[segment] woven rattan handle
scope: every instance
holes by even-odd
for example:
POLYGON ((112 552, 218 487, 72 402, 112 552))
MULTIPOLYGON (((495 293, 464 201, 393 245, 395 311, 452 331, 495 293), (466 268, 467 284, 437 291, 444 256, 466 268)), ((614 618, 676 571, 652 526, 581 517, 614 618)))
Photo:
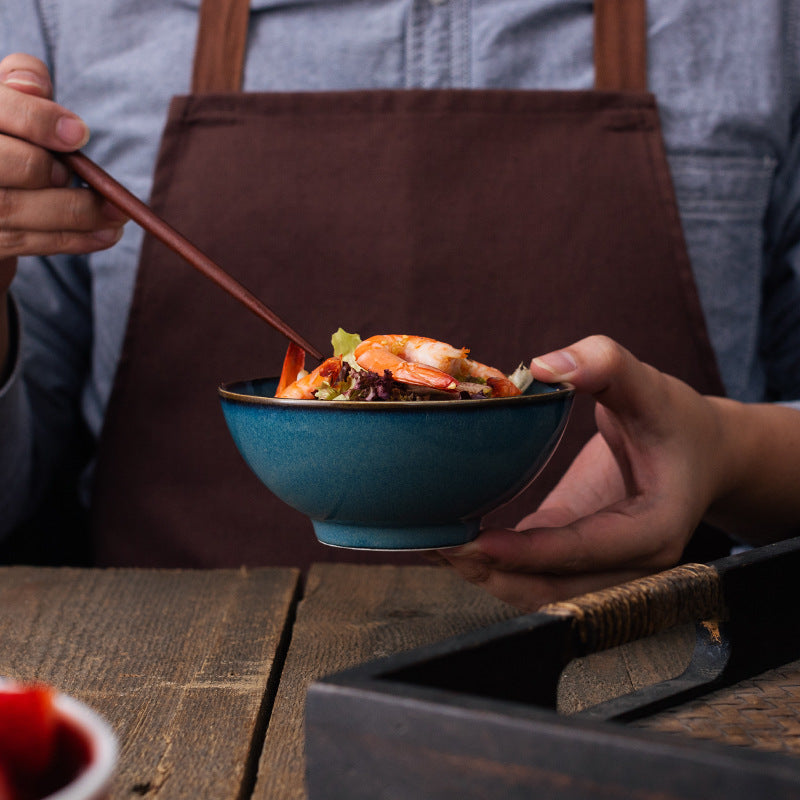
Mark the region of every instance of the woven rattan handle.
POLYGON ((573 618, 573 626, 586 653, 607 649, 653 635, 678 625, 695 621, 722 619, 726 616, 719 573, 711 566, 693 563, 564 602, 544 606, 539 611, 555 616, 573 618))

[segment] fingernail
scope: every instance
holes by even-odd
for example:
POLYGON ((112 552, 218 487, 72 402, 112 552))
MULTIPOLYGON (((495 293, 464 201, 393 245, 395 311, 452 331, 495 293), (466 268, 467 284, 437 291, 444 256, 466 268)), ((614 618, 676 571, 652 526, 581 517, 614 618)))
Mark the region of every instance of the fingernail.
POLYGON ((93 233, 94 238, 105 244, 112 244, 117 242, 121 237, 123 233, 123 228, 119 227, 115 228, 103 229, 93 233))
POLYGON ((55 187, 63 187, 67 185, 69 181, 70 175, 69 171, 63 163, 56 159, 53 162, 51 173, 51 184, 55 187))
POLYGON ((570 353, 563 351, 555 351, 533 359, 534 363, 558 377, 563 377, 575 371, 577 367, 577 363, 570 353))
POLYGON ((81 147, 89 140, 89 130, 85 123, 81 120, 74 117, 63 116, 56 122, 56 133, 64 144, 74 147, 81 147))
POLYGON ((45 93, 49 92, 50 88, 49 83, 44 81, 38 74, 32 71, 24 70, 11 70, 13 71, 0 74, 0 83, 10 86, 15 86, 23 89, 28 88, 35 88, 45 93))

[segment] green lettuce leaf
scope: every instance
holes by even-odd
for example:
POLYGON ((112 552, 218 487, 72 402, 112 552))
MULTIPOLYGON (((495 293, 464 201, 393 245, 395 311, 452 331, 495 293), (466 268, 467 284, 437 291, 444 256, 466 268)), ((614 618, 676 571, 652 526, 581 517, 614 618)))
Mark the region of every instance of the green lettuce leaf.
POLYGON ((341 327, 332 335, 331 340, 334 356, 342 356, 343 360, 348 363, 355 369, 360 369, 355 360, 354 352, 362 340, 358 334, 345 332, 341 327))

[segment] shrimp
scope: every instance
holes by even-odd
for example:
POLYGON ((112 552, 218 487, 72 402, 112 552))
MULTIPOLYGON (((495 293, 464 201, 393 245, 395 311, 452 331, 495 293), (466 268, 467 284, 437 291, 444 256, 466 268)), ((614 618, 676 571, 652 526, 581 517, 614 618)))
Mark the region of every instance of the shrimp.
POLYGON ((470 378, 477 378, 485 380, 486 384, 492 388, 492 397, 504 397, 515 396, 521 394, 520 389, 502 372, 495 368, 470 359, 465 358, 463 364, 465 368, 463 381, 468 382, 470 378))
POLYGON ((357 364, 378 373, 388 369, 396 380, 403 382, 451 392, 458 391, 458 382, 467 382, 476 378, 486 382, 491 387, 493 396, 511 396, 520 394, 519 389, 506 375, 499 370, 468 358, 469 349, 465 348, 456 348, 444 342, 425 337, 406 335, 378 335, 365 340, 356 349, 354 354, 357 364))
POLYGON ((276 393, 279 398, 288 385, 296 381, 300 375, 305 369, 305 359, 306 353, 301 347, 291 340, 288 345, 276 393))
MULTIPOLYGON (((468 387, 470 383, 487 384, 493 397, 517 396, 521 392, 510 379, 499 370, 468 358, 468 348, 456 348, 444 342, 425 337, 406 335, 378 335, 361 342, 355 349, 353 356, 358 367, 380 375, 388 371, 397 382, 458 395, 461 390, 473 391, 475 387, 468 387)), ((316 391, 325 383, 333 384, 339 377, 343 362, 342 356, 331 357, 310 373, 303 372, 305 354, 301 349, 290 346, 287 352, 279 386, 275 396, 279 398, 314 399, 316 391)))
POLYGON ((449 373, 431 364, 430 360, 444 361, 440 355, 436 360, 430 352, 425 359, 419 351, 432 349, 426 344, 439 345, 443 344, 431 339, 406 335, 384 335, 370 337, 355 348, 354 357, 360 367, 381 374, 388 369, 394 379, 403 383, 451 392, 457 390, 457 382, 449 373))
POLYGON ((275 396, 279 398, 306 399, 315 399, 314 391, 330 379, 338 376, 342 366, 342 359, 340 355, 326 359, 315 369, 299 378, 292 383, 278 390, 275 396))

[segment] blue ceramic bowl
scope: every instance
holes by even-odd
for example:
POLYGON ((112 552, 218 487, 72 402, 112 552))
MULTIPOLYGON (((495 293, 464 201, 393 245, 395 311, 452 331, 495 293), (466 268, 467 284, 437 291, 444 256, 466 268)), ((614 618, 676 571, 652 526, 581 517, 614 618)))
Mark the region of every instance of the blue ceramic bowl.
POLYGON ((275 495, 311 519, 318 540, 329 545, 366 549, 419 549, 447 547, 471 541, 479 532, 481 516, 517 495, 537 476, 554 450, 566 425, 574 390, 535 382, 523 396, 472 401, 362 402, 274 399, 276 379, 262 379, 221 385, 219 389, 224 416, 236 446, 251 469, 275 495))

